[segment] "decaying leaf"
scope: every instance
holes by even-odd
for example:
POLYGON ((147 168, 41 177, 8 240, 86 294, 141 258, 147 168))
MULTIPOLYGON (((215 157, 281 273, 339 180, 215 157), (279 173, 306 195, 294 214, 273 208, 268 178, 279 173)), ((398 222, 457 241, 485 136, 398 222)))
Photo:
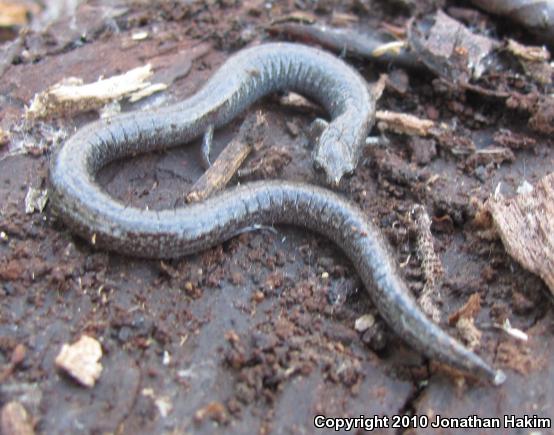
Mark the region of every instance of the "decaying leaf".
POLYGON ((526 269, 540 276, 545 282, 554 295, 554 172, 540 180, 531 192, 521 194, 509 199, 494 197, 488 200, 485 206, 492 215, 495 226, 509 255, 515 259, 526 269))

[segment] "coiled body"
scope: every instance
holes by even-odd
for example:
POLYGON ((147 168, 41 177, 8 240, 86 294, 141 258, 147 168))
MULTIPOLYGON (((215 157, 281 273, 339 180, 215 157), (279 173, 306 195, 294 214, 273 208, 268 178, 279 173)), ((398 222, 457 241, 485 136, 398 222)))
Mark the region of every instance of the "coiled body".
MULTIPOLYGON (((277 181, 254 183, 228 190, 203 202, 171 210, 154 211, 125 206, 106 194, 95 181, 95 173, 108 162, 121 157, 183 142, 194 136, 191 130, 200 131, 205 121, 192 119, 187 107, 203 104, 197 95, 167 110, 123 115, 108 121, 94 123, 82 129, 66 142, 53 159, 50 172, 51 198, 54 208, 74 231, 98 246, 133 256, 156 258, 177 257, 211 247, 232 237, 246 227, 258 224, 290 224, 304 227, 324 235, 336 243, 353 262, 380 313, 396 333, 426 355, 458 368, 500 382, 501 376, 476 355, 451 338, 422 314, 399 275, 385 242, 377 229, 358 208, 329 190, 306 184, 277 181)), ((267 91, 292 85, 297 89, 316 91, 319 85, 303 83, 303 80, 314 80, 313 73, 307 74, 315 60, 311 54, 306 65, 291 65, 278 74, 291 74, 296 76, 283 78, 286 83, 262 83, 263 91, 254 89, 254 84, 234 83, 239 90, 231 93, 227 86, 213 88, 212 92, 225 92, 231 102, 204 89, 199 93, 212 102, 218 100, 221 113, 198 111, 217 125, 228 120, 235 108, 246 103, 237 101, 238 96, 248 94, 248 102, 267 91)), ((290 44, 270 44, 269 58, 264 60, 263 69, 281 71, 279 66, 287 63, 279 58, 279 47, 296 47, 290 44)), ((336 88, 348 88, 348 83, 342 84, 335 78, 317 78, 318 83, 335 83, 327 94, 340 93, 336 88)), ((236 70, 236 76, 249 81, 255 76, 236 70)), ((302 46, 295 54, 312 50, 302 46)), ((327 99, 328 107, 333 107, 333 101, 327 99)), ((293 62, 302 63, 303 59, 298 58, 293 62)))
POLYGON ((375 102, 364 79, 352 68, 327 52, 298 44, 284 43, 270 43, 240 51, 225 62, 199 91, 184 101, 155 111, 127 113, 107 121, 103 120, 91 124, 80 131, 70 140, 66 147, 91 147, 88 164, 96 170, 110 160, 121 157, 133 152, 144 152, 184 144, 230 121, 261 97, 280 90, 292 90, 312 98, 322 104, 332 118, 322 131, 314 147, 313 156, 315 166, 323 170, 326 182, 331 185, 337 185, 345 173, 350 173, 355 169, 369 131, 374 122, 375 102), (91 139, 101 145, 97 146, 90 144, 91 139))

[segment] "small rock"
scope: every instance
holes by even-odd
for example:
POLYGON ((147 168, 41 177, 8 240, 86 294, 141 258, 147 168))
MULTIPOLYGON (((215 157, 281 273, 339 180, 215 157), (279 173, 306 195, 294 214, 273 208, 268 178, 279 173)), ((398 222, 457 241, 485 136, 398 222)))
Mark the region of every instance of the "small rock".
POLYGON ((18 401, 12 401, 4 405, 2 409, 0 418, 1 422, 1 433, 4 435, 30 435, 34 434, 34 429, 30 417, 24 407, 18 401))
POLYGON ((102 369, 102 365, 98 362, 102 356, 102 351, 100 343, 95 339, 84 334, 77 342, 71 345, 64 344, 55 361, 56 366, 66 372, 82 385, 90 388, 93 387, 96 381, 100 376, 102 369))
POLYGON ((366 314, 356 319, 355 324, 355 330, 361 333, 364 332, 370 328, 375 324, 375 318, 374 316, 370 314, 366 314))
POLYGON ((15 348, 12 353, 10 362, 14 367, 17 366, 23 362, 25 358, 26 354, 26 349, 25 345, 21 344, 17 344, 15 348))
POLYGON ((252 297, 252 301, 256 303, 260 303, 265 299, 265 295, 262 291, 258 290, 254 292, 252 297))
POLYGON ((31 214, 37 211, 41 213, 44 209, 48 200, 48 194, 47 190, 42 190, 29 187, 25 199, 25 213, 31 214))

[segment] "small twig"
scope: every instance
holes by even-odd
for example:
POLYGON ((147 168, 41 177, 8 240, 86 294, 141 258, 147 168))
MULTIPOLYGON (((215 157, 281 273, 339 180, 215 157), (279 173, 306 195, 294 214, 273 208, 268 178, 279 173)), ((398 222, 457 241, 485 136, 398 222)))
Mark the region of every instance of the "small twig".
POLYGON ((206 171, 195 183, 186 197, 186 202, 197 202, 203 200, 215 192, 224 188, 236 172, 251 151, 254 143, 257 139, 258 133, 265 120, 260 111, 256 113, 248 115, 242 124, 237 135, 223 150, 212 165, 206 171))
POLYGON ((389 111, 384 111, 378 110, 376 113, 376 120, 380 130, 388 130, 400 134, 405 134, 411 136, 427 136, 432 133, 431 129, 435 127, 435 123, 431 120, 419 118, 413 115, 389 111))

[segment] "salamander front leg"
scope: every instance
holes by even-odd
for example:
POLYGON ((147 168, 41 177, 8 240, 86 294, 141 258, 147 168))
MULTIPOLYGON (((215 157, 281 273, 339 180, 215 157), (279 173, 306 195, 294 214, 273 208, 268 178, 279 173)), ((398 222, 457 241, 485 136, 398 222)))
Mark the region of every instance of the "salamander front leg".
POLYGON ((327 121, 321 118, 316 118, 310 125, 307 132, 309 139, 315 144, 325 129, 328 128, 329 124, 327 121))
POLYGON ((204 165, 205 169, 209 168, 211 165, 210 157, 213 140, 214 130, 214 124, 208 126, 208 127, 204 134, 201 149, 202 164, 204 165))

